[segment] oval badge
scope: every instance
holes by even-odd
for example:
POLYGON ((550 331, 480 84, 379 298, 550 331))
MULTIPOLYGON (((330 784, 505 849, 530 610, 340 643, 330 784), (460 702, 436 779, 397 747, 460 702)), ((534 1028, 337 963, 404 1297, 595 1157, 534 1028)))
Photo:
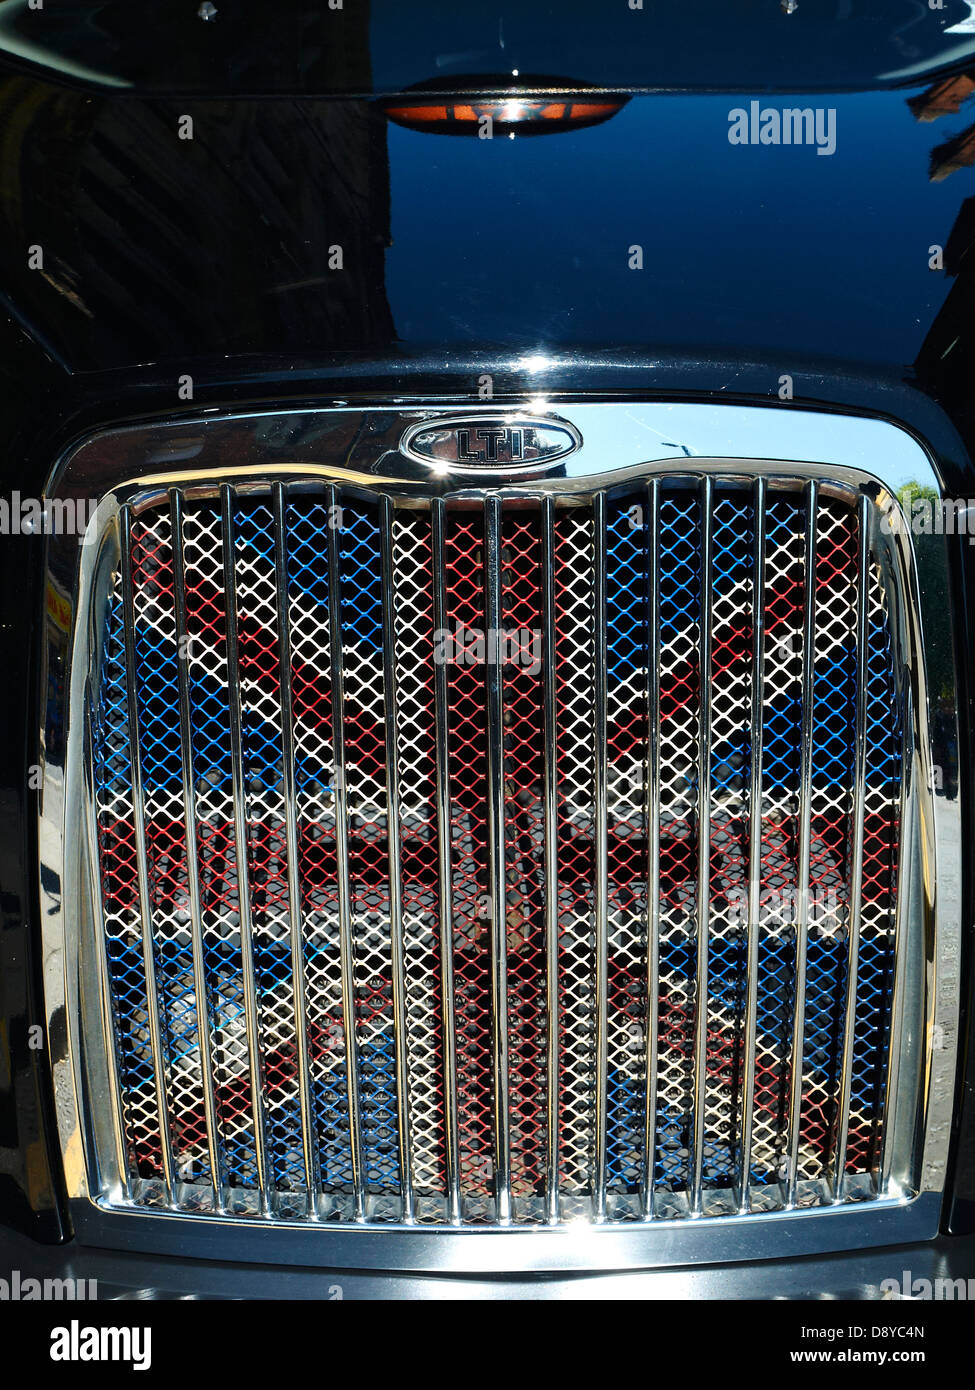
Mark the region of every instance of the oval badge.
POLYGON ((566 421, 554 418, 513 415, 482 415, 446 416, 424 421, 407 429, 400 442, 401 453, 437 469, 458 473, 481 472, 495 469, 532 471, 546 468, 579 448, 583 442, 579 432, 566 421))

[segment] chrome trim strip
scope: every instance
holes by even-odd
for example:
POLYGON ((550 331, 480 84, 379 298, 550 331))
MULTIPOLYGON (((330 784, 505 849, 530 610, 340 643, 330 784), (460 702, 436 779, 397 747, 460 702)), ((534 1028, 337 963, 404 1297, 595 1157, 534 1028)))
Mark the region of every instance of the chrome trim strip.
MULTIPOLYGON (((132 1177, 124 1131, 124 1122, 118 1072, 118 1061, 106 936, 100 932, 101 939, 96 949, 100 1012, 104 1037, 109 1041, 105 1051, 107 1066, 107 1083, 118 1183, 124 1198, 132 1200, 132 1177)), ((91 686, 86 691, 83 721, 84 727, 84 770, 86 811, 85 820, 93 902, 101 904, 101 883, 97 878, 98 854, 98 831, 95 792, 91 686)))
POLYGON ((546 1014, 547 1018, 546 1061, 547 1135, 546 1214, 549 1225, 558 1223, 560 1206, 559 1199, 560 1137, 559 1128, 561 1019, 558 974, 559 949, 558 874, 558 794, 557 779, 558 757, 556 668, 554 504, 550 496, 541 503, 541 559, 544 727, 543 731, 545 922, 546 959, 546 1014))
MULTIPOLYGON (((188 658, 177 659, 184 814, 194 982, 198 1044, 200 1052, 208 1151, 213 1201, 218 1212, 224 1209, 224 1193, 209 1028, 209 996, 205 967, 198 853, 198 838, 196 813, 188 658)), ((183 502, 179 492, 174 488, 169 495, 174 581, 174 613, 178 653, 186 653, 188 643, 183 535, 183 502)))
POLYGON ((313 1218, 317 1213, 317 1197, 319 1166, 316 1129, 314 1124, 308 1038, 304 923, 299 876, 300 851, 297 823, 291 623, 288 577, 288 538, 286 522, 286 500, 284 484, 275 482, 272 493, 275 536, 275 599, 278 630, 280 699, 282 738, 282 782, 286 828, 288 902, 289 906, 295 1035, 297 1043, 297 1066, 303 1166, 305 1179, 307 1212, 313 1218))
POLYGON ((744 1075, 739 1143, 740 1147, 739 1211, 748 1211, 750 1197, 751 1167, 757 1036, 758 957, 760 915, 762 849, 765 619, 766 518, 766 480, 759 477, 753 487, 753 502, 755 545, 755 565, 753 577, 753 651, 752 680, 748 914, 747 934, 746 995, 744 1026, 744 1075))
POLYGON ((646 808, 648 854, 647 877, 647 1003, 644 1160, 641 1200, 643 1217, 654 1217, 654 1179, 656 1155, 656 1122, 659 1054, 660 856, 660 612, 659 579, 659 479, 653 478, 647 484, 648 584, 648 628, 649 638, 648 681, 648 731, 646 808))
POLYGON ((230 485, 224 485, 220 491, 224 568, 229 728, 230 735, 235 831, 235 874, 237 889, 243 988, 257 1179, 262 1215, 270 1215, 270 1176, 267 1151, 266 1123, 257 993, 253 947, 253 927, 249 878, 246 793, 243 766, 242 702, 240 681, 236 565, 236 531, 234 513, 235 493, 230 485))
MULTIPOLYGON (((907 955, 905 947, 908 934, 908 919, 911 907, 909 886, 912 880, 915 852, 913 836, 902 831, 898 855, 896 912, 895 916, 894 977, 891 1007, 889 1057, 883 1108, 883 1135, 878 1176, 878 1191, 885 1195, 891 1188, 893 1175, 895 1125, 900 1094, 900 1064, 905 1023, 907 955)), ((910 827, 914 792, 906 761, 902 776, 899 825, 910 827)), ((905 735, 909 732, 912 720, 910 695, 905 701, 904 720, 905 735)))
POLYGON ((707 1058, 709 1003, 710 860, 711 850, 710 802, 711 798, 711 705, 713 565, 713 480, 706 476, 700 487, 701 528, 701 553, 699 655, 698 786, 698 826, 697 845, 698 879, 696 909, 696 959, 692 1166, 691 1210, 696 1216, 702 1212, 703 1189, 702 1185, 707 1089, 707 1058))
MULTIPOLYGON (((503 719, 503 686, 500 659, 485 660, 485 689, 487 776, 488 886, 490 921, 492 1010, 492 1057, 494 1128, 494 1182, 498 1221, 504 1226, 511 1220, 510 1135, 508 1072, 507 904, 505 858, 505 813, 503 719)), ((496 496, 484 502, 484 599, 486 633, 499 635, 502 629, 502 591, 501 504, 496 496)))
POLYGON ((406 1045, 407 1041, 400 841, 401 828, 397 722, 399 707, 397 693, 394 599, 395 580, 392 549, 393 504, 388 496, 380 499, 380 536, 382 589, 383 660, 386 774, 386 808, 390 899, 390 931, 392 966, 392 989, 396 1070, 396 1098, 400 1184, 404 1222, 412 1223, 415 1213, 411 1164, 412 1158, 409 1090, 406 1045))
POLYGON ((607 1195, 608 977, 608 800, 607 777, 607 647, 606 494, 600 493, 593 498, 594 524, 594 564, 593 587, 594 624, 594 685, 595 763, 594 767, 595 839, 595 921, 596 1083, 595 1196, 597 1220, 605 1220, 607 1195))
MULTIPOLYGON (((434 675, 437 834, 438 842, 438 882, 440 913, 440 942, 442 1037, 444 1077, 444 1124, 448 1207, 451 1225, 460 1225, 461 1213, 455 1016, 454 1008, 452 858, 448 754, 449 746, 447 670, 445 662, 434 660, 434 675)), ((431 501, 431 549, 433 628, 435 633, 446 631, 445 562, 445 518, 443 500, 436 498, 431 501)))
POLYGON ((122 587, 128 734, 132 778, 131 799, 135 842, 144 974, 147 1003, 151 1004, 148 1021, 160 1136, 164 1191, 167 1204, 173 1205, 174 1164, 160 1026, 159 992, 156 981, 151 901, 145 831, 145 807, 139 722, 135 643, 136 630, 131 549, 131 510, 126 506, 120 510, 120 583, 122 587))
MULTIPOLYGON (((364 1220, 364 1195, 358 1053, 354 991, 354 965, 350 876, 349 872, 347 788, 345 771, 344 694, 340 589, 340 566, 337 527, 329 523, 327 530, 329 641, 335 814, 342 994, 347 1095, 349 1108, 350 1163, 352 1173, 354 1214, 357 1221, 364 1220)), ((341 515, 339 490, 333 485, 328 488, 327 512, 329 519, 341 515)))
POLYGON ((500 473, 484 474, 475 482, 443 476, 400 452, 399 444, 407 425, 435 423, 457 413, 457 405, 405 405, 382 400, 361 405, 264 412, 230 412, 123 427, 98 434, 97 458, 87 457, 88 487, 96 496, 117 488, 121 478, 145 491, 182 483, 188 475, 214 489, 226 479, 258 481, 271 475, 399 490, 410 496, 481 496, 488 490, 507 496, 578 490, 637 479, 648 471, 677 474, 711 468, 721 474, 792 474, 802 471, 856 483, 868 473, 895 490, 932 465, 909 433, 883 420, 768 404, 743 405, 632 401, 596 402, 550 393, 546 404, 579 431, 585 441, 577 452, 559 462, 558 477, 521 473, 510 485, 500 473), (738 439, 748 448, 737 455, 729 451, 729 442, 738 439))
POLYGON ((619 1223, 597 1227, 566 1224, 557 1227, 473 1226, 460 1230, 426 1230, 421 1226, 397 1228, 375 1223, 308 1223, 220 1218, 131 1209, 109 1209, 81 1198, 71 1204, 71 1215, 81 1242, 169 1255, 177 1246, 182 1253, 212 1260, 225 1252, 244 1262, 296 1264, 334 1268, 395 1270, 432 1269, 449 1275, 468 1272, 545 1273, 561 1270, 622 1270, 789 1257, 925 1240, 936 1236, 941 1204, 936 1194, 928 1193, 909 1201, 883 1200, 861 1204, 777 1212, 761 1216, 732 1214, 724 1217, 619 1223))
POLYGON ((858 508, 859 546, 857 584, 857 622, 856 626, 857 680, 852 817, 852 850, 849 889, 850 915, 849 923, 847 983, 844 1010, 842 1065, 832 1168, 833 1197, 836 1202, 843 1201, 853 1069, 863 885, 866 753, 869 574, 870 555, 869 540, 869 500, 861 495, 858 508))
POLYGON ((800 838, 796 902, 796 948, 794 1018, 790 1060, 789 1142, 785 1190, 787 1207, 793 1206, 796 1198, 803 1085, 803 1056, 806 966, 809 918, 811 840, 813 693, 815 646, 818 485, 812 478, 805 488, 807 509, 804 572, 803 661, 800 764, 799 833, 800 838))
MULTIPOLYGON (((933 787, 933 758, 947 763, 951 750, 934 751, 925 723, 927 714, 924 691, 917 692, 908 679, 900 680, 897 693, 901 706, 901 736, 904 750, 899 808, 899 843, 894 931, 894 974, 890 1024, 889 1058, 883 1101, 883 1135, 878 1168, 878 1189, 882 1195, 904 1186, 902 1154, 914 1144, 898 1137, 901 1110, 915 1102, 910 1080, 901 1076, 906 1034, 910 1032, 912 1020, 908 1021, 908 973, 909 949, 916 934, 914 888, 918 880, 930 875, 936 919, 944 913, 946 885, 938 883, 937 864, 925 863, 932 850, 916 832, 915 823, 923 806, 920 795, 933 787)), ((931 952, 935 979, 926 981, 929 1029, 943 1027, 945 1043, 956 1041, 937 1007, 941 990, 956 991, 961 984, 958 977, 943 943, 939 947, 928 920, 922 935, 923 950, 931 952)), ((912 646, 923 640, 920 624, 923 595, 909 590, 904 596, 902 622, 914 628, 912 646)), ((935 801, 931 816, 931 833, 940 828, 935 823, 940 808, 942 819, 946 818, 946 808, 935 801)), ((930 1139, 927 1141, 919 1184, 924 1189, 930 1139)), ((931 1083, 922 1066, 919 1088, 931 1083)), ((908 571, 906 587, 917 582, 916 572, 908 571)), ((938 632, 944 615, 936 615, 933 631, 938 632)), ((906 527, 891 539, 906 541, 906 527)), ((952 824, 961 845, 959 823, 954 819, 952 824)), ((928 1066, 933 1066, 933 1051, 928 1047, 928 1066)), ((953 1108, 953 1094, 948 1105, 953 1108)))

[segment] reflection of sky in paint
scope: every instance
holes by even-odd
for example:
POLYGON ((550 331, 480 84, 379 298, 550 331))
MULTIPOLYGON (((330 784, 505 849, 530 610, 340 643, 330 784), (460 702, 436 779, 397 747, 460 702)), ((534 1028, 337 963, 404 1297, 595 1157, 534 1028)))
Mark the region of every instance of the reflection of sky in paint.
POLYGON ((938 0, 944 7, 932 14, 924 0, 856 0, 856 4, 832 5, 800 4, 795 14, 784 16, 777 2, 730 5, 727 0, 698 0, 692 5, 646 3, 640 12, 625 3, 587 0, 479 0, 476 5, 450 0, 423 0, 404 7, 402 0, 369 0, 369 41, 373 78, 381 89, 459 73, 534 72, 615 86, 665 88, 786 90, 824 84, 861 91, 875 82, 931 72, 940 65, 962 62, 972 50, 971 0, 938 0))
MULTIPOLYGON (((963 199, 975 192, 968 169, 935 184, 928 180, 930 151, 975 121, 975 106, 933 123, 916 122, 902 92, 829 97, 836 109, 837 153, 820 157, 812 147, 730 146, 727 112, 750 97, 637 96, 606 124, 589 130, 531 138, 485 141, 437 136, 389 126, 393 245, 387 254, 387 286, 399 337, 405 340, 506 346, 523 353, 576 344, 639 345, 704 354, 760 356, 787 373, 795 356, 912 362, 953 281, 928 269, 928 246, 947 240, 963 199), (644 270, 629 270, 626 251, 634 243, 644 247, 644 270)), ((815 105, 818 99, 799 96, 762 104, 815 105)))

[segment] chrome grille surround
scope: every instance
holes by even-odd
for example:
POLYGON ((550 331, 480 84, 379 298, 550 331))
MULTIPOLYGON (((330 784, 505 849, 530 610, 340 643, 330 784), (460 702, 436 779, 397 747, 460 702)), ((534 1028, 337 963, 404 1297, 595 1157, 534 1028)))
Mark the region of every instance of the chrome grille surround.
POLYGON ((175 1235, 248 1258, 460 1268, 601 1267, 824 1249, 926 1236, 936 1229, 955 1058, 958 839, 951 743, 953 667, 916 581, 922 561, 929 590, 946 566, 941 538, 884 534, 879 515, 907 480, 938 488, 930 461, 904 432, 881 422, 749 407, 559 404, 585 443, 556 476, 434 478, 397 450, 404 427, 439 415, 436 408, 253 415, 121 430, 92 439, 59 465, 51 491, 103 496, 88 544, 51 539, 48 592, 70 595, 79 618, 67 633, 50 623, 41 846, 49 1011, 66 1008, 71 1048, 55 1070, 67 1174, 79 1230, 104 1242, 163 1249, 175 1235), (852 672, 854 772, 885 738, 899 778, 899 890, 847 913, 842 885, 863 878, 868 842, 837 868, 830 827, 881 824, 885 785, 813 776, 812 757, 845 698, 816 713, 814 683, 850 635, 906 717, 892 735, 852 672), (896 903, 897 944, 882 1117, 883 1142, 853 1134, 849 1122, 868 1001, 839 957, 871 976, 890 967, 864 947, 895 930, 876 918, 896 903), (533 686, 520 668, 434 663, 429 642, 459 616, 515 630, 534 603, 544 658, 533 686), (839 527, 854 576, 821 614, 780 577, 836 554, 839 527), (173 747, 153 748, 139 673, 152 671, 154 698, 177 709, 180 786, 153 775, 173 747), (638 620, 660 653, 659 665, 634 656, 629 575, 654 570, 638 620), (156 1007, 132 1011, 128 1054, 119 1053, 118 981, 127 972, 156 1007), (129 738, 98 735, 98 708, 114 684, 123 695, 129 738), (755 1040, 780 980, 786 987, 774 1045, 757 1068, 755 1040), (131 841, 99 856, 116 794, 127 803, 131 841), (133 1160, 133 1124, 158 1134, 148 1177, 133 1160), (805 991, 823 977, 843 1026, 823 1022, 805 991), (814 1062, 825 1028, 839 1062, 818 1094, 814 1062), (503 933, 476 916, 482 892, 507 903, 503 933), (800 746, 783 731, 777 695, 802 713, 800 746), (464 741, 483 764, 484 791, 471 796, 464 741), (353 631, 379 653, 366 661, 331 636, 353 631), (766 768, 799 752, 799 765, 773 787, 766 768), (204 689, 226 691, 216 716, 200 719, 204 689), (814 922, 799 881, 827 897, 814 922), (152 913, 119 906, 134 882, 152 913), (793 892, 799 927, 770 900, 793 892), (931 666, 938 681, 938 720, 929 720, 931 666), (727 439, 748 441, 748 457, 727 457, 727 439), (523 704, 538 725, 504 721, 523 704), (194 653, 194 634, 221 633, 194 653), (644 509, 632 528, 622 502, 644 509), (728 970, 732 998, 713 990, 728 970))

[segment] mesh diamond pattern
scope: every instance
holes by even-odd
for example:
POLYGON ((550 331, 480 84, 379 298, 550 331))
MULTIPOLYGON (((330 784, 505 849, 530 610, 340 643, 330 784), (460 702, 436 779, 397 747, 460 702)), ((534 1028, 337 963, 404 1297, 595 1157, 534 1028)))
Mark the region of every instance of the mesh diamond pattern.
MULTIPOLYGON (((434 630, 434 548, 429 509, 415 498, 393 500, 391 588, 384 590, 379 504, 350 489, 335 507, 321 490, 288 488, 281 538, 268 492, 234 493, 232 555, 216 498, 183 498, 185 641, 180 642, 169 504, 139 506, 131 524, 134 701, 143 780, 147 902, 140 901, 121 575, 108 594, 92 724, 99 880, 123 1143, 133 1184, 162 1176, 161 1107, 182 1193, 215 1185, 231 1210, 254 1211, 259 1141, 264 1144, 273 1213, 301 1216, 306 1179, 298 1066, 302 1032, 307 1037, 312 1195, 326 1220, 354 1215, 349 1053, 356 1068, 362 1191, 367 1219, 395 1219, 401 1192, 399 1114, 409 1115, 408 1168, 419 1222, 443 1224, 450 1190, 443 987, 448 942, 453 960, 459 1195, 465 1224, 495 1217, 491 920, 503 920, 508 968, 506 1073, 513 1220, 544 1221, 550 1099, 556 1120, 560 1215, 591 1215, 597 1176, 595 511, 588 496, 559 496, 553 513, 558 1094, 549 1098, 546 912, 542 517, 537 498, 502 502, 499 568, 502 632, 485 633, 485 518, 477 501, 448 500, 443 575, 447 631, 434 630), (505 903, 488 900, 486 662, 501 663, 505 903), (445 665, 451 918, 440 906, 435 676, 445 665), (351 975, 343 981, 335 727, 343 732, 351 975), (242 822, 250 910, 241 913, 231 720, 233 682, 240 694, 242 822), (405 1093, 398 1095, 392 893, 401 907, 405 1093), (251 926, 259 1056, 249 1055, 241 920, 251 926), (284 727, 278 564, 290 633, 291 727, 284 727), (237 608, 238 669, 229 667, 225 559, 232 561, 237 608), (180 716, 181 674, 189 687, 190 805, 186 806, 180 716), (286 752, 293 746, 297 859, 289 863, 286 752), (384 603, 391 605, 395 691, 385 688, 384 603), (387 732, 397 749, 395 823, 388 817, 387 732), (195 961, 191 864, 198 878, 202 960, 195 961), (157 998, 148 1000, 142 922, 151 943, 157 998), (295 959, 302 965, 306 1016, 296 1020, 295 959), (215 1133, 207 1134, 206 1073, 214 1083, 215 1133), (153 1058, 149 1009, 157 1009, 161 1058, 153 1058), (390 835, 399 849, 400 881, 390 883, 390 835)), ((695 1037, 704 1037, 702 1186, 740 1189, 750 859, 754 612, 764 613, 757 1019, 750 1183, 773 1192, 788 1169, 794 1011, 803 1009, 798 1177, 829 1178, 836 1147, 849 951, 852 797, 858 680, 864 680, 867 711, 863 875, 846 1173, 869 1175, 879 1161, 888 1073, 904 717, 884 572, 869 569, 866 659, 856 651, 859 535, 854 495, 823 487, 816 516, 816 572, 805 574, 806 503, 799 481, 772 480, 765 505, 765 569, 755 593, 756 524, 750 487, 718 477, 713 485, 712 570, 702 573, 702 492, 697 477, 662 478, 655 557, 643 484, 606 496, 608 1003, 605 1177, 610 1221, 635 1215, 646 1183, 668 1211, 694 1182, 695 1037), (811 889, 805 996, 795 996, 804 606, 813 583, 811 889), (698 921, 701 682, 711 708, 709 902, 698 921), (649 885, 648 737, 652 671, 660 685, 659 880, 649 885), (658 1037, 650 1038, 648 888, 660 917, 658 1037), (649 1042, 658 1052, 653 1173, 644 1173, 649 1042), (699 670, 703 593, 711 598, 711 669, 699 670), (707 937, 707 994, 697 998, 698 949, 707 937), (660 621, 656 647, 649 626, 654 585, 660 621)))
POLYGON ((309 1031, 309 1059, 321 1184, 326 1191, 347 1196, 353 1188, 337 881, 334 749, 332 731, 332 696, 329 669, 331 650, 328 572, 323 560, 329 526, 339 521, 326 504, 303 501, 287 508, 289 609, 291 637, 291 676, 294 712, 295 783, 309 1031))
POLYGON ((699 665, 701 570, 700 508, 695 496, 678 493, 661 498, 659 570, 660 654, 660 877, 659 888, 660 944, 659 1055, 656 1112, 657 1149, 654 1182, 663 1191, 683 1190, 688 1186, 693 1100, 693 1064, 696 1009, 697 923, 695 898, 698 864, 696 811, 700 676, 699 665))
POLYGON ((556 516, 554 524, 556 633, 557 766, 559 895, 558 914, 558 980, 560 1015, 560 1185, 566 1195, 584 1197, 593 1193, 595 1154, 595 870, 593 850, 594 804, 593 779, 594 753, 594 527, 590 514, 574 510, 556 516))
MULTIPOLYGON (((494 1179, 493 1126, 493 1094, 490 1031, 491 984, 489 923, 493 907, 489 900, 487 878, 487 822, 484 737, 485 701, 483 658, 478 656, 478 633, 484 642, 483 568, 484 564, 484 531, 482 514, 459 509, 449 511, 445 544, 445 575, 449 652, 447 667, 449 718, 448 747, 452 872, 455 1013, 461 1190, 465 1199, 491 1199, 494 1179)), ((467 1201, 472 1220, 487 1213, 489 1208, 480 1201, 467 1201)))
MULTIPOLYGON (((171 1125, 175 1166, 183 1180, 211 1179, 202 1091, 198 1009, 193 963, 180 738, 174 737, 173 712, 180 705, 170 521, 168 511, 160 511, 133 527, 132 547, 135 660, 145 804, 145 830, 150 919, 152 928, 169 1103, 175 1121, 171 1125)), ((202 1006, 205 1021, 208 1008, 204 1000, 202 1006)))
POLYGON ((800 744, 796 736, 802 718, 802 653, 804 598, 804 511, 789 497, 773 494, 768 500, 766 516, 766 557, 764 579, 765 632, 762 697, 762 811, 757 1006, 757 1030, 762 1043, 756 1058, 753 1121, 751 1181, 760 1185, 778 1181, 786 1161, 791 1073, 791 1044, 795 1003, 795 913, 798 860, 797 814, 800 783, 800 744))
POLYGON ((647 995, 646 834, 645 812, 649 666, 649 541, 645 508, 623 501, 612 501, 607 512, 606 566, 607 572, 607 778, 609 899, 608 986, 609 1000, 607 1102, 607 1190, 634 1191, 641 1176, 645 1122, 647 995))
POLYGON ((211 505, 187 512, 183 529, 187 624, 186 659, 189 671, 193 766, 205 968, 210 990, 209 1005, 212 1071, 215 1085, 218 1123, 228 1186, 248 1188, 257 1186, 255 1138, 241 956, 241 929, 229 712, 224 573, 224 541, 219 509, 211 505))
POLYGON ((344 691, 345 759, 349 871, 352 892, 355 1022, 360 1080, 360 1109, 367 1189, 383 1192, 398 1191, 397 1112, 393 1018, 385 738, 386 715, 382 660, 382 578, 378 523, 373 507, 345 504, 339 534, 339 563, 344 691))
POLYGON ((714 505, 713 528, 711 703, 711 758, 710 911, 708 951, 709 984, 703 1161, 703 1179, 706 1186, 727 1186, 740 1176, 737 1138, 740 1120, 739 1101, 743 1062, 743 1035, 747 958, 748 844, 749 839, 754 585, 751 548, 741 540, 754 534, 753 513, 746 496, 717 494, 714 505))
POLYGON ((443 1196, 446 1190, 446 1163, 444 1127, 443 1045, 440 1026, 441 926, 438 880, 437 817, 433 788, 436 769, 433 645, 432 545, 429 517, 401 510, 393 521, 393 548, 395 579, 395 648, 398 683, 396 721, 400 792, 400 821, 408 1076, 411 1117, 411 1167, 417 1196, 443 1196))
POLYGON ((160 1175, 162 1161, 152 1049, 149 1034, 149 1007, 146 985, 137 873, 134 824, 130 798, 131 756, 128 739, 123 605, 118 591, 111 599, 105 643, 104 668, 93 733, 100 751, 95 787, 95 810, 98 833, 105 946, 111 985, 117 1065, 123 1099, 122 1128, 132 1171, 145 1178, 160 1175))
POLYGON ((846 1172, 867 1173, 878 1163, 886 1076, 885 1059, 890 1023, 887 1005, 893 985, 895 919, 894 915, 900 822, 900 763, 902 755, 898 699, 894 687, 890 632, 886 598, 876 566, 869 573, 868 658, 866 669, 867 716, 865 745, 866 785, 864 804, 863 881, 851 1092, 851 1119, 847 1134, 846 1172))
POLYGON ((813 769, 809 929, 807 949, 799 1171, 802 1177, 819 1177, 827 1167, 834 1129, 842 1049, 843 1014, 848 963, 849 906, 847 886, 849 873, 857 675, 855 646, 857 551, 857 521, 849 508, 830 498, 823 498, 817 515, 816 604, 812 725, 812 763, 813 769))
MULTIPOLYGON (((505 640, 502 665, 506 891, 505 914, 508 983, 509 1115, 512 1196, 523 1199, 542 1194, 547 1144, 546 991, 542 718, 541 613, 540 585, 541 542, 537 512, 508 514, 501 527, 501 617, 505 640)), ((515 1216, 532 1209, 516 1202, 515 1216)))

